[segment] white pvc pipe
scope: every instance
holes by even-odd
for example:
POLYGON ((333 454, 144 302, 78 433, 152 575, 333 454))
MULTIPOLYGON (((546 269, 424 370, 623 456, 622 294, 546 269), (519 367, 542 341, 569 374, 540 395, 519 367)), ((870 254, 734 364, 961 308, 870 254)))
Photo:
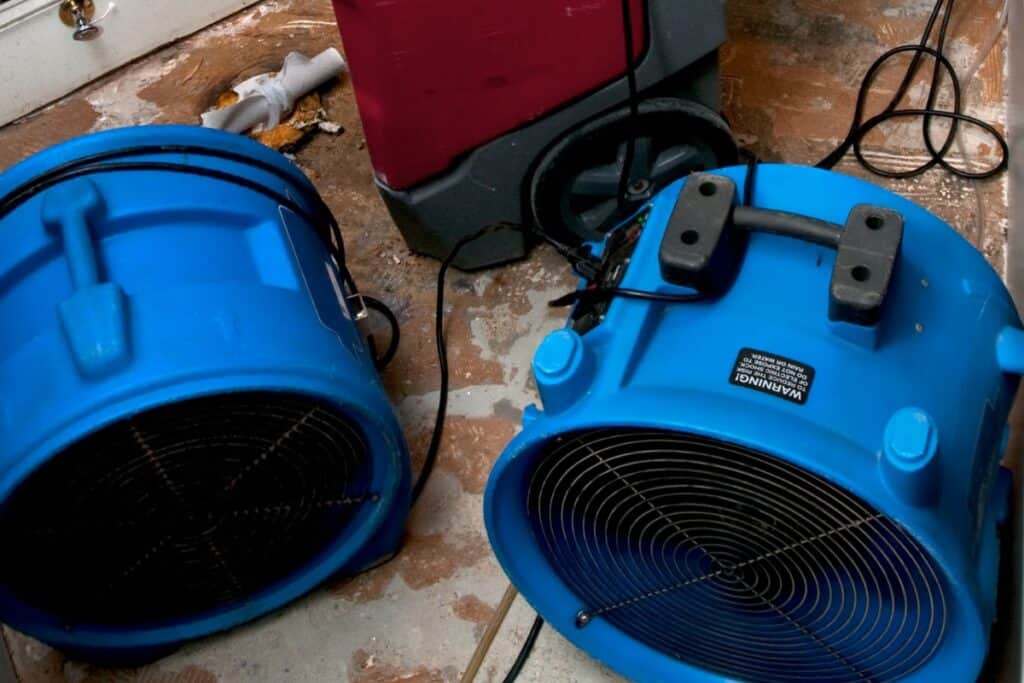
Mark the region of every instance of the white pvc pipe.
POLYGON ((310 59, 297 52, 292 52, 286 57, 278 75, 262 74, 237 85, 234 90, 239 96, 239 101, 229 107, 204 113, 201 118, 203 127, 215 128, 235 133, 276 127, 286 113, 291 111, 298 99, 339 75, 345 69, 346 63, 336 48, 330 48, 310 59))

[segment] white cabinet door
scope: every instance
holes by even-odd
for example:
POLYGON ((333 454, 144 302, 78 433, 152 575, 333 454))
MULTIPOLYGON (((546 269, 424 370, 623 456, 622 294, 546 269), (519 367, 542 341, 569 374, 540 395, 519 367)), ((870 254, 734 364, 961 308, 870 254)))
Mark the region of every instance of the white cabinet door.
POLYGON ((94 0, 94 19, 103 18, 98 24, 103 33, 91 41, 74 41, 74 28, 65 25, 60 16, 61 0, 0 0, 0 125, 47 104, 114 69, 161 46, 191 33, 249 5, 258 0, 116 0, 112 8, 110 0, 94 0))

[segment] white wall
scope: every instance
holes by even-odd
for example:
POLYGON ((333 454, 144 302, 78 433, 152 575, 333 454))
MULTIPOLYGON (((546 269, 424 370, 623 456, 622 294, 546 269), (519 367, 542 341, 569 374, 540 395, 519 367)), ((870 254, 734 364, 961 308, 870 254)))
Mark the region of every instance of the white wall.
MULTIPOLYGON (((0 126, 51 102, 124 64, 172 41, 194 32, 251 4, 257 0, 116 0, 116 6, 102 22, 104 34, 92 42, 75 42, 71 30, 58 17, 59 0, 9 0, 0 5, 0 126)), ((106 12, 111 0, 95 0, 97 17, 106 12)))

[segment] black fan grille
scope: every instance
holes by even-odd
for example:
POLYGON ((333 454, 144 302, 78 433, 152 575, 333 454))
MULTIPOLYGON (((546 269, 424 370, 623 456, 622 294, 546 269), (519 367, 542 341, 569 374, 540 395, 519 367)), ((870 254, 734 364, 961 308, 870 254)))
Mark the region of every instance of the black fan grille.
POLYGON ((373 504, 368 446, 358 426, 329 405, 298 395, 269 392, 246 392, 205 397, 159 407, 106 427, 56 455, 28 478, 0 508, 0 536, 6 549, 17 553, 0 564, 0 582, 28 604, 58 616, 68 624, 131 625, 159 623, 235 604, 303 567, 343 534, 362 504, 373 504))
POLYGON ((942 642, 948 616, 944 584, 929 555, 901 526, 841 488, 805 470, 750 449, 707 438, 659 430, 608 429, 568 434, 553 441, 532 475, 527 504, 535 538, 555 571, 587 606, 576 619, 581 629, 594 619, 603 619, 633 638, 691 665, 741 680, 780 682, 892 681, 913 672, 928 661, 942 642))

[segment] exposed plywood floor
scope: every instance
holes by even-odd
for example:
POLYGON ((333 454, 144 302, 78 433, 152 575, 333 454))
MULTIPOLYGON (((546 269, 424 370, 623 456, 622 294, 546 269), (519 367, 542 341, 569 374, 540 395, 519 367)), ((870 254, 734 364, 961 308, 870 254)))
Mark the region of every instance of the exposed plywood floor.
MULTIPOLYGON (((257 623, 193 645, 143 670, 113 672, 77 663, 22 635, 7 633, 17 671, 24 681, 145 681, 149 683, 236 681, 348 681, 360 683, 457 681, 505 588, 505 578, 490 552, 481 519, 482 491, 492 462, 516 430, 523 406, 534 400, 528 362, 542 334, 560 325, 562 313, 550 313, 544 302, 573 286, 567 270, 551 252, 539 250, 526 262, 480 275, 454 275, 451 286, 449 326, 453 389, 450 418, 438 471, 411 519, 405 549, 395 561, 361 577, 332 585, 257 623)), ((860 79, 872 60, 887 47, 916 40, 932 3, 928 0, 729 0, 732 39, 722 53, 725 111, 742 141, 768 160, 815 162, 845 133, 860 79)), ((0 169, 60 140, 93 130, 140 123, 194 122, 224 88, 241 77, 277 68, 286 52, 298 48, 310 54, 339 42, 328 1, 272 0, 155 54, 0 132, 0 169)), ((416 453, 424 452, 436 399, 437 375, 432 337, 433 287, 437 263, 409 254, 376 194, 350 84, 346 79, 324 92, 325 109, 344 129, 338 136, 320 134, 297 153, 297 161, 316 183, 344 227, 353 272, 363 288, 386 299, 401 317, 404 343, 385 379, 416 453)), ((1003 179, 971 184, 935 171, 917 180, 886 184, 920 202, 963 231, 1002 273, 1005 269, 1006 189, 1003 179)), ((521 681, 612 681, 618 678, 547 630, 521 681)), ((953 60, 962 70, 994 26, 1000 3, 995 0, 961 2, 954 24, 953 60)), ((971 111, 997 123, 1004 118, 1004 61, 1001 41, 966 94, 971 111)), ((501 680, 530 625, 533 612, 519 600, 485 662, 481 680, 501 680)), ((872 155, 902 165, 919 158, 919 124, 888 128, 872 140, 872 155)), ((970 135, 966 145, 971 152, 991 159, 991 143, 970 135)), ((865 175, 848 160, 839 170, 865 175)), ((893 88, 896 74, 887 73, 882 84, 893 88)))

